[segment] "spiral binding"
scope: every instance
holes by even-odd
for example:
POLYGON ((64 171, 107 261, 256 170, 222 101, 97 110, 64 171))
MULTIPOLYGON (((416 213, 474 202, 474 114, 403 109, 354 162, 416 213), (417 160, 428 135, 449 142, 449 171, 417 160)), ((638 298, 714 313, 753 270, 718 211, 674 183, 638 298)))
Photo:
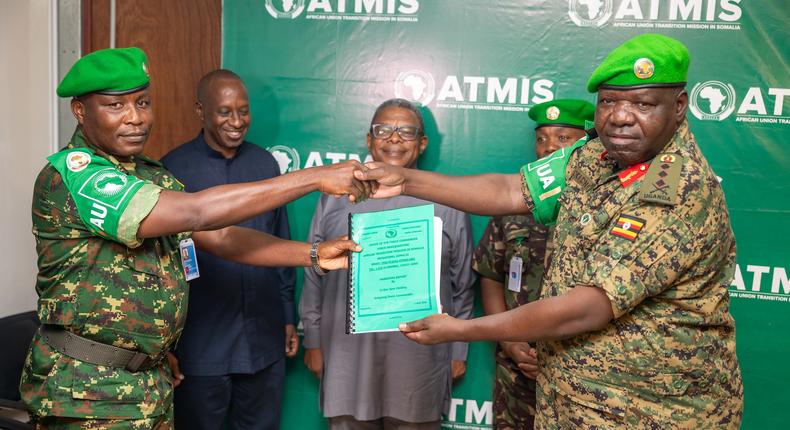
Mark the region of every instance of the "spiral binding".
MULTIPOLYGON (((346 334, 351 334, 356 332, 355 315, 355 298, 353 257, 353 253, 349 253, 348 259, 348 282, 346 306, 346 334)), ((353 214, 349 214, 348 224, 349 228, 348 236, 353 238, 353 214)))
POLYGON ((347 323, 348 329, 350 333, 356 333, 355 314, 355 298, 352 286, 354 285, 350 283, 349 287, 347 307, 347 323))

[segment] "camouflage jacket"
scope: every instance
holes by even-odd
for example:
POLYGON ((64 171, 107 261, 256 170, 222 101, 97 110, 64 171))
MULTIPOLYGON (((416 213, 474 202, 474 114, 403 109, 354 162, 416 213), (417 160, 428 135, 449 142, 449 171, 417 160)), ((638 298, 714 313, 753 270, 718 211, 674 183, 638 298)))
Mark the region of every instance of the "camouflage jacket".
MULTIPOLYGON (((722 189, 684 121, 661 154, 652 159, 646 175, 628 187, 618 179, 616 162, 606 156, 601 140, 595 138, 575 152, 568 165, 568 186, 560 198, 560 213, 552 237, 558 247, 543 282, 542 298, 562 295, 578 285, 592 285, 605 290, 616 318, 600 331, 582 334, 565 340, 538 342, 541 392, 570 398, 573 402, 623 420, 621 424, 636 427, 670 428, 680 425, 685 428, 737 428, 742 411, 742 381, 735 349, 735 324, 729 312, 728 287, 735 268, 735 241, 722 189), (670 193, 667 203, 656 203, 652 196, 670 193), (676 174, 662 179, 676 167, 676 174)), ((531 197, 526 195, 527 206, 531 206, 531 197)))
MULTIPOLYGON (((189 236, 185 234, 141 240, 126 244, 95 235, 88 230, 78 215, 75 203, 60 174, 50 163, 40 172, 35 184, 33 202, 33 233, 36 238, 39 270, 36 286, 38 296, 38 315, 42 323, 64 326, 71 331, 92 340, 154 355, 171 348, 182 330, 186 311, 187 287, 179 255, 179 240, 189 236)), ((151 370, 131 373, 123 369, 98 366, 67 357, 52 349, 37 335, 34 339, 26 363, 20 387, 23 400, 34 415, 47 416, 117 418, 144 418, 161 414, 170 406, 172 395, 170 370, 163 364, 151 370)), ((158 162, 142 157, 134 157, 133 162, 122 163, 113 157, 97 151, 97 155, 108 159, 124 174, 135 176, 149 182, 133 198, 124 213, 153 207, 161 189, 179 190, 183 188, 158 162)), ((87 146, 82 133, 77 131, 66 149, 87 146)), ((134 217, 138 223, 132 227, 134 233, 147 212, 134 217)))
POLYGON ((546 255, 548 228, 535 222, 531 215, 516 215, 495 217, 491 218, 474 252, 472 263, 472 268, 482 276, 504 284, 504 292, 506 305, 509 310, 532 301, 538 300, 540 296, 540 283, 544 273, 546 255), (507 282, 510 262, 512 258, 517 256, 522 259, 521 290, 517 293, 507 289, 507 282))

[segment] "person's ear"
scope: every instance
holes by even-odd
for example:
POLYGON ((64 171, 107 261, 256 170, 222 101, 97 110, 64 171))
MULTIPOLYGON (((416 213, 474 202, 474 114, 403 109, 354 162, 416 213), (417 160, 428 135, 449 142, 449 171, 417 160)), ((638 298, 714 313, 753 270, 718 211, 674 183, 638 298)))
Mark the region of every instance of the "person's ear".
POLYGON ((418 147, 419 153, 419 154, 423 154, 426 149, 428 145, 428 138, 426 135, 422 135, 419 139, 418 147))
POLYGON ((201 122, 205 121, 204 120, 204 112, 202 103, 198 101, 198 102, 195 103, 195 111, 201 122))
POLYGON ((368 152, 371 153, 372 151, 373 139, 371 135, 370 130, 366 135, 366 145, 368 149, 368 152))
POLYGON ((685 119, 688 106, 688 94, 685 89, 682 89, 678 95, 676 99, 677 115, 676 114, 677 123, 679 124, 685 119))
POLYGON ((82 125, 84 121, 86 112, 85 106, 83 102, 75 97, 71 99, 70 105, 73 114, 77 121, 79 125, 82 125))

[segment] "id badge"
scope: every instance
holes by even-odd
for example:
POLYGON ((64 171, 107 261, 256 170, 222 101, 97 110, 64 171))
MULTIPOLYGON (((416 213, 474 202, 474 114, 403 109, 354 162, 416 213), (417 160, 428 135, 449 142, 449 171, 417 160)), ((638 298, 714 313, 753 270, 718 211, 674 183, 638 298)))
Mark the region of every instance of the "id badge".
POLYGON ((188 238, 181 241, 179 245, 182 265, 187 282, 193 280, 199 277, 199 271, 196 254, 194 243, 192 239, 188 238))
POLYGON ((511 258, 510 263, 507 289, 513 292, 520 292, 521 289, 522 266, 523 262, 520 256, 515 256, 511 258))

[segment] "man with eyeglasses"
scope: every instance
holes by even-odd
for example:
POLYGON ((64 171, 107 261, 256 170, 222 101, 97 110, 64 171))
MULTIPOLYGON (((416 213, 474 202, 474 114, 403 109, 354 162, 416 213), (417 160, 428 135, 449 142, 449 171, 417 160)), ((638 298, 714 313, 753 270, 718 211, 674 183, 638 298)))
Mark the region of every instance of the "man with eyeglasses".
MULTIPOLYGON (((300 305, 300 313, 304 327, 305 364, 321 381, 321 407, 331 429, 439 429, 441 413, 448 413, 452 379, 460 377, 465 371, 467 343, 458 343, 426 347, 412 343, 398 332, 345 335, 347 271, 333 272, 322 277, 313 271, 307 270, 300 305)), ((428 145, 422 114, 409 100, 391 99, 378 106, 365 141, 374 161, 416 170, 418 159, 428 145)), ((472 245, 469 216, 461 212, 441 205, 435 205, 435 214, 443 220, 440 296, 443 310, 457 318, 468 319, 472 313, 474 276, 470 264, 472 245)), ((408 196, 400 196, 388 199, 366 202, 352 206, 339 199, 321 198, 316 207, 309 234, 310 241, 348 232, 348 214, 422 205, 429 202, 408 196)))

